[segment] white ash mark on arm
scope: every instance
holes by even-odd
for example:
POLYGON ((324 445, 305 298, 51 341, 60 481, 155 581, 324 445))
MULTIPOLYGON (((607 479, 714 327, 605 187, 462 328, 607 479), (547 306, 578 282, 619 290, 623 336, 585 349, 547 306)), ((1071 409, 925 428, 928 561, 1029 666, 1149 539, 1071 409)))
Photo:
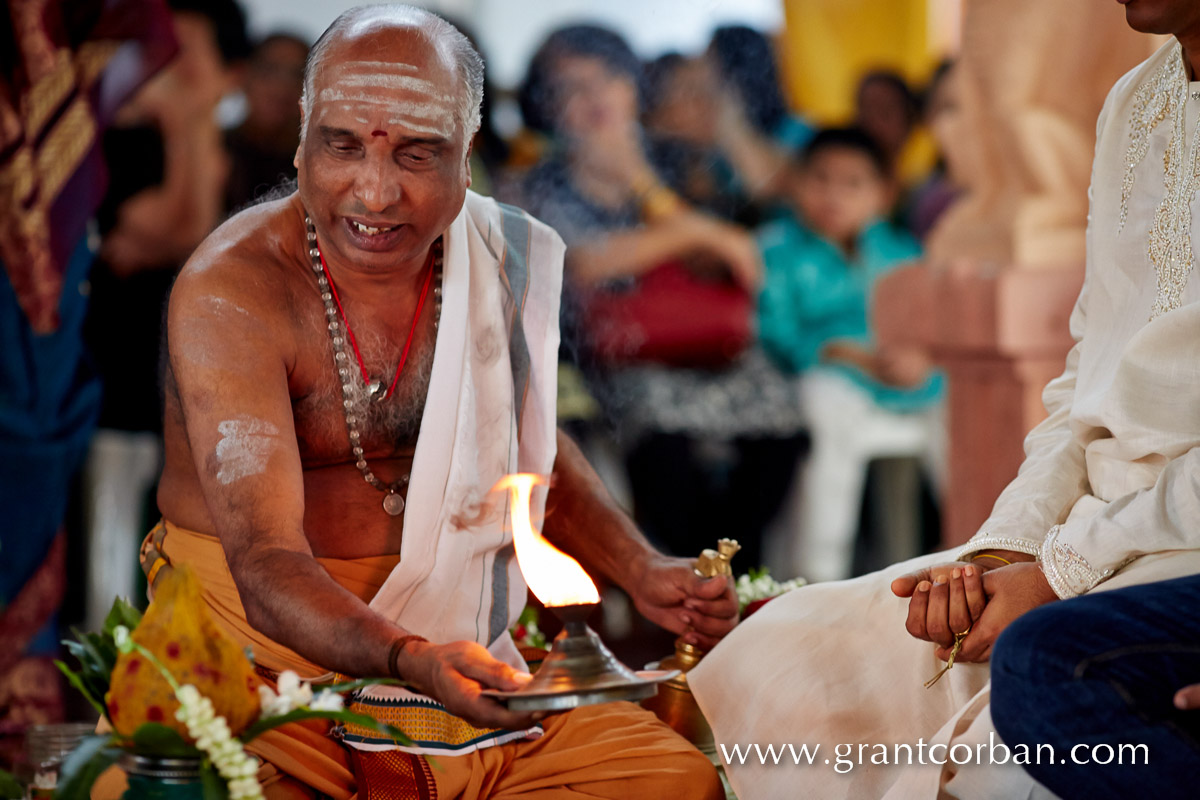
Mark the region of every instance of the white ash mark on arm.
POLYGON ((250 312, 240 306, 227 298, 219 297, 214 295, 210 295, 202 300, 214 311, 219 314, 225 314, 229 313, 250 316, 250 312))
POLYGON ((271 423, 246 415, 219 423, 218 430, 222 437, 217 444, 215 453, 218 469, 216 477, 219 483, 226 486, 238 480, 265 472, 270 453, 279 434, 278 428, 271 423))

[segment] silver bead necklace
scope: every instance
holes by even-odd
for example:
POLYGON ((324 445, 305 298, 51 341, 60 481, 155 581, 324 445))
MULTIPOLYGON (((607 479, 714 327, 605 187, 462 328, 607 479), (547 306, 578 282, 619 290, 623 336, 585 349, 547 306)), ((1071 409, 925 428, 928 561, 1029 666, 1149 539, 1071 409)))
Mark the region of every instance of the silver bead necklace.
MULTIPOLYGON (((349 337, 363 375, 363 380, 370 402, 382 402, 392 395, 404 365, 424 300, 423 295, 414 314, 413 326, 390 389, 384 391, 380 380, 370 380, 341 305, 322 259, 315 228, 307 214, 305 218, 309 254, 323 304, 334 357, 334 363, 342 390, 344 417, 355 465, 367 483, 385 494, 382 505, 388 515, 397 516, 403 513, 406 503, 403 493, 411 476, 407 474, 388 485, 374 475, 365 459, 358 417, 355 412, 357 390, 345 344, 349 337)), ((435 307, 433 324, 436 332, 440 321, 443 268, 443 245, 440 237, 433 245, 433 260, 431 277, 435 279, 433 289, 435 307)))

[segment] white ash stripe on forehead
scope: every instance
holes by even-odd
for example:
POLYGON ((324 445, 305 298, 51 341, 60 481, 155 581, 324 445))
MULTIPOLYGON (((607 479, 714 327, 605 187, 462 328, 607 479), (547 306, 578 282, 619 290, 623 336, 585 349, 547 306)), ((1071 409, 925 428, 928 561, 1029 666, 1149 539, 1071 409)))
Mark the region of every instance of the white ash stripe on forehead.
POLYGON ((421 103, 402 101, 391 101, 374 95, 362 94, 348 95, 337 90, 329 89, 322 91, 320 97, 323 107, 317 110, 317 122, 323 121, 331 106, 348 114, 355 114, 354 119, 361 124, 368 124, 368 120, 355 112, 361 112, 364 106, 373 106, 384 110, 388 115, 387 124, 403 126, 414 132, 437 135, 446 138, 451 138, 455 130, 457 117, 453 109, 434 103, 421 103))
POLYGON ((453 94, 439 93, 435 84, 428 80, 410 75, 386 74, 355 74, 343 75, 331 81, 339 86, 354 87, 365 87, 409 90, 427 95, 436 100, 453 104, 457 99, 453 94))
POLYGON ((437 101, 426 102, 400 101, 369 93, 350 93, 331 88, 322 90, 317 99, 324 103, 338 103, 343 110, 349 110, 352 104, 359 103, 385 107, 396 113, 428 120, 441 120, 448 117, 453 117, 454 107, 437 101))
POLYGON ((432 127, 419 124, 408 118, 400 117, 387 120, 389 125, 396 125, 403 126, 410 131, 418 133, 423 133, 438 136, 448 139, 452 137, 453 133, 453 123, 448 127, 432 127))
MULTIPOLYGON (((441 125, 431 125, 423 124, 417 119, 429 119, 424 117, 392 116, 385 121, 389 125, 402 126, 411 132, 422 133, 439 136, 447 139, 451 138, 454 132, 454 119, 443 119, 441 125)), ((352 113, 358 108, 353 104, 346 103, 338 106, 343 112, 352 113)), ((358 123, 364 125, 370 124, 370 119, 356 115, 353 119, 358 123)), ((318 110, 317 123, 321 123, 329 107, 318 110)), ((434 124, 439 120, 433 120, 434 124)))
POLYGON ((419 67, 403 62, 379 61, 347 61, 330 67, 331 72, 356 71, 389 72, 419 72, 419 67))

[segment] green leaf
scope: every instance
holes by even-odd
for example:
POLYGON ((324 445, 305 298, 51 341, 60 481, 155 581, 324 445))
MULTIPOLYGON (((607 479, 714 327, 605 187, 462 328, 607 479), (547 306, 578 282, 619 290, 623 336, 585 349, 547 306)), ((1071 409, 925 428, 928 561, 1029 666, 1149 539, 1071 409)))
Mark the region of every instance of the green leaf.
POLYGON ((87 633, 81 633, 75 628, 71 628, 75 640, 65 640, 64 644, 71 653, 79 661, 80 673, 85 681, 93 681, 97 680, 107 684, 109 676, 113 674, 113 664, 108 662, 102 651, 89 637, 87 633))
POLYGON ((89 633, 83 634, 80 638, 81 642, 94 653, 98 663, 105 673, 110 675, 112 670, 115 666, 119 653, 111 636, 100 633, 89 633))
POLYGON ((55 793, 56 800, 89 800, 92 786, 101 773, 115 763, 123 751, 113 746, 116 739, 110 734, 99 734, 85 738, 65 759, 55 793))
POLYGON ((382 685, 407 686, 406 682, 390 678, 374 678, 372 679, 364 679, 348 682, 324 685, 316 685, 313 687, 315 691, 328 690, 337 693, 344 693, 354 691, 358 689, 370 686, 382 685))
POLYGON ((63 643, 66 647, 68 651, 80 664, 80 672, 81 678, 87 679, 99 670, 103 666, 95 661, 88 649, 84 644, 78 641, 70 640, 64 640, 63 643))
POLYGON ((377 730, 402 745, 411 745, 412 741, 404 732, 393 726, 383 723, 368 715, 345 710, 339 711, 320 711, 308 709, 296 709, 286 714, 259 720, 245 730, 239 738, 246 744, 265 732, 289 723, 309 719, 326 719, 335 721, 352 723, 377 730))
POLYGON ((72 628, 76 641, 63 641, 69 652, 79 660, 81 668, 80 675, 83 681, 93 695, 102 698, 108 691, 112 670, 115 665, 117 653, 110 639, 106 640, 99 634, 84 634, 72 628))
POLYGON ((112 638, 114 628, 118 625, 123 625, 131 631, 137 627, 141 620, 142 616, 141 612, 122 597, 116 597, 103 625, 102 629, 105 635, 112 638))
POLYGON ((194 757, 200 755, 200 751, 189 743, 175 730, 163 724, 154 722, 146 722, 139 726, 133 733, 132 739, 136 754, 163 757, 194 757))
POLYGON ((81 666, 79 672, 73 673, 78 682, 72 681, 72 684, 92 702, 93 706, 98 706, 103 709, 104 700, 108 687, 107 681, 98 677, 93 668, 81 666))
POLYGON ((18 798, 22 798, 24 794, 23 788, 13 775, 3 770, 0 770, 0 797, 4 800, 14 800, 18 798))
POLYGON ((55 659, 54 663, 65 676, 70 684, 72 686, 81 693, 96 710, 101 717, 107 717, 107 712, 103 703, 93 695, 84 684, 81 676, 72 670, 63 662, 55 659))
POLYGON ((206 758, 201 767, 200 776, 203 794, 203 800, 229 800, 228 784, 219 774, 214 766, 206 758))

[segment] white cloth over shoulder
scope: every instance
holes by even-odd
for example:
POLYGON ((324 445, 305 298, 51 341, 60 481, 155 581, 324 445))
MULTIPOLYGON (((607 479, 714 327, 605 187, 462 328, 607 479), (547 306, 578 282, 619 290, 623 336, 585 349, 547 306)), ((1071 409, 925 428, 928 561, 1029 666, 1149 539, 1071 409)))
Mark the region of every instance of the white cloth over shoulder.
MULTIPOLYGON (((505 475, 519 471, 549 475, 556 456, 556 378, 564 244, 552 229, 521 211, 468 192, 464 207, 445 234, 442 306, 430 386, 413 461, 399 562, 370 603, 371 608, 403 628, 437 643, 466 640, 484 644, 495 657, 523 671, 526 666, 508 633, 526 603, 527 588, 515 558, 506 492, 490 493, 491 487, 505 475)), ((416 751, 453 755, 524 736, 526 732, 483 732, 470 729, 428 698, 378 686, 355 699, 388 710, 384 717, 414 725, 412 713, 430 711, 435 720, 423 719, 407 730, 436 729, 452 735, 449 742, 439 732, 418 740, 416 751)), ((348 745, 390 748, 391 742, 346 736, 348 745)), ((534 492, 532 515, 541 519, 546 493, 534 492)))
MULTIPOLYGON (((1038 554, 1050 584, 1061 597, 1179 577, 1200 571, 1200 280, 1192 274, 1199 232, 1193 207, 1200 173, 1200 82, 1188 83, 1178 42, 1172 41, 1115 85, 1100 116, 1092 181, 1085 283, 1070 323, 1076 341, 1063 374, 1045 388, 1048 419, 1029 434, 1021 473, 1002 494, 985 526, 959 555, 991 547, 1038 554)), ((937 553, 855 580, 807 586, 774 601, 737 629, 689 675, 689 682, 721 745, 821 745, 812 766, 760 763, 757 756, 726 766, 740 800, 796 797, 913 800, 1049 797, 1019 766, 986 762, 992 738, 987 665, 959 664, 929 690, 922 686, 941 666, 931 644, 913 639, 905 630, 907 602, 891 595, 889 582, 903 572, 956 558, 954 553, 937 553), (957 765, 947 757, 956 744, 986 755, 957 765), (914 761, 896 764, 896 745, 912 747, 914 761), (930 763, 930 747, 941 744, 944 764, 930 763), (839 775, 837 756, 850 757, 853 766, 839 775), (872 761, 880 745, 889 753, 887 762, 872 761), (925 742, 926 764, 915 761, 920 742, 925 742)))

